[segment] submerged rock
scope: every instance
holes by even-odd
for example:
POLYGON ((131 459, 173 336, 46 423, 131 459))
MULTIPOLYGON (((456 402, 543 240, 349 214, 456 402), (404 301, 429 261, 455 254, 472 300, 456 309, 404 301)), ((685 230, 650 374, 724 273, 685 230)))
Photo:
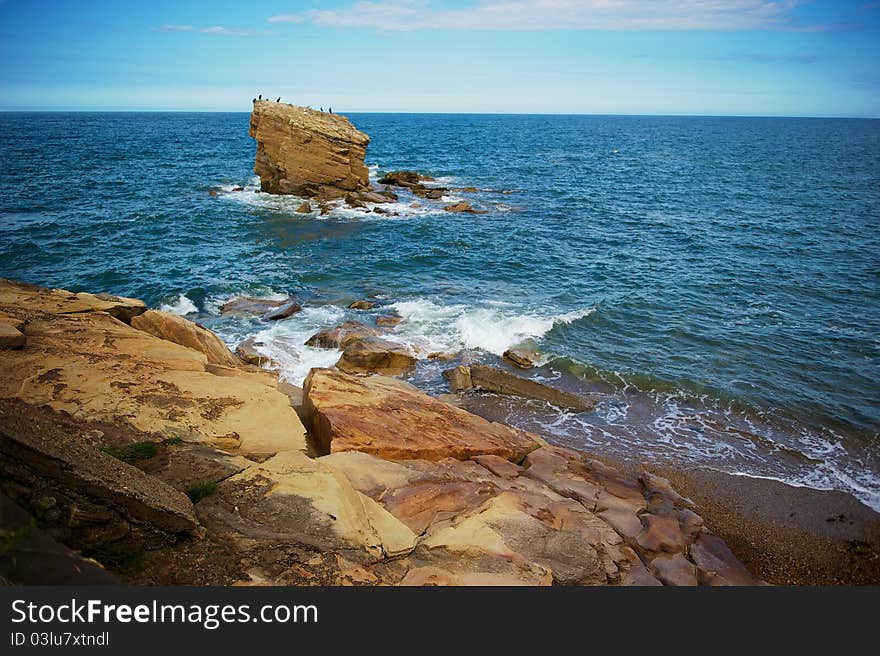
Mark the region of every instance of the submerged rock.
POLYGON ((246 296, 240 296, 232 299, 223 304, 220 308, 220 315, 243 316, 255 316, 262 315, 287 303, 290 300, 277 300, 246 296))
POLYGON ((325 113, 293 105, 268 101, 256 101, 251 117, 249 134, 258 141, 254 172, 261 177, 261 191, 277 194, 288 194, 325 199, 341 198, 349 192, 367 190, 369 186, 369 173, 363 159, 370 138, 358 130, 342 115, 325 113))
POLYGON ((296 208, 296 213, 307 214, 312 212, 312 206, 307 202, 303 202, 296 208))
POLYGON ((376 307, 376 303, 366 300, 359 300, 355 301, 348 305, 348 309, 367 310, 376 307))
POLYGON ((482 214, 488 213, 484 210, 476 210, 468 202, 459 202, 443 207, 446 212, 459 213, 482 214))
POLYGON ((289 299, 275 309, 270 310, 263 315, 261 319, 268 321, 274 321, 290 317, 294 314, 300 312, 302 309, 297 301, 289 299))
POLYGON ((385 315, 376 317, 376 326, 391 327, 397 325, 404 319, 398 315, 385 315))
POLYGON ((387 172, 378 182, 380 184, 407 187, 419 186, 424 181, 433 181, 435 178, 413 171, 406 170, 387 172))
POLYGON ((542 383, 521 377, 496 367, 482 365, 458 366, 443 373, 454 391, 461 391, 475 387, 485 391, 503 394, 510 394, 543 401, 579 412, 590 411, 595 405, 595 400, 584 398, 542 383))
POLYGON ((243 316, 260 316, 264 320, 277 320, 289 317, 302 309, 298 302, 292 298, 281 300, 268 299, 256 297, 244 296, 232 299, 220 306, 220 315, 243 316))

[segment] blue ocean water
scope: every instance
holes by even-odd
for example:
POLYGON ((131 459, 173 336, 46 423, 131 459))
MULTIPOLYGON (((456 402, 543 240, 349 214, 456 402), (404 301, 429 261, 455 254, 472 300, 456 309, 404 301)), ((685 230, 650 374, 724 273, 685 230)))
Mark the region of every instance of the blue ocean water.
POLYGON ((261 195, 252 171, 255 143, 247 136, 248 114, 120 113, 0 114, 0 275, 73 290, 105 291, 139 298, 212 326, 231 344, 257 333, 289 379, 299 383, 310 366, 333 364, 339 354, 305 348, 301 343, 315 330, 351 317, 368 321, 391 306, 406 319, 390 333, 424 357, 410 381, 435 394, 446 391, 439 371, 450 364, 424 358, 431 351, 457 352, 461 358, 496 362, 505 348, 522 342, 538 350, 543 366, 531 374, 601 398, 595 413, 570 414, 540 404, 480 396, 467 401, 476 412, 541 432, 552 440, 620 458, 705 466, 809 486, 847 490, 880 509, 880 121, 758 118, 350 114, 351 120, 373 138, 366 158, 374 173, 408 167, 433 175, 446 187, 477 187, 479 192, 451 191, 447 200, 466 199, 487 214, 449 214, 438 203, 402 196, 392 217, 338 207, 326 216, 295 214, 299 200, 261 195), (218 316, 219 304, 236 294, 299 296, 305 311, 275 325, 218 316), (366 314, 344 309, 351 300, 373 296, 384 308, 366 314))

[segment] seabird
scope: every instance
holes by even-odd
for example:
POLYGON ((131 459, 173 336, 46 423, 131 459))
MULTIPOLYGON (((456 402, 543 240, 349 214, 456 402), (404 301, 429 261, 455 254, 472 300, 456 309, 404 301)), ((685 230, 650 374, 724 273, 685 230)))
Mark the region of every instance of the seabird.
POLYGON ((258 97, 259 100, 262 100, 262 96, 261 93, 258 97))
POLYGON ((279 96, 276 101, 276 102, 280 102, 281 101, 281 97, 279 96))
POLYGON ((329 112, 330 114, 334 113, 332 111, 332 107, 329 108, 329 112))

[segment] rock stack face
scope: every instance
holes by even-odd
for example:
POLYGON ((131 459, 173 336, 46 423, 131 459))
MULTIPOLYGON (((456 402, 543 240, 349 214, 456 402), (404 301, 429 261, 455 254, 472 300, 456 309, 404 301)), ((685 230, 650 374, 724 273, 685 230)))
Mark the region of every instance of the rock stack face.
POLYGON ((257 101, 252 112, 249 133, 258 143, 254 171, 261 177, 261 191, 277 194, 291 194, 328 200, 343 197, 350 192, 369 190, 369 175, 364 160, 366 148, 370 140, 367 135, 359 131, 343 116, 272 101, 257 101))

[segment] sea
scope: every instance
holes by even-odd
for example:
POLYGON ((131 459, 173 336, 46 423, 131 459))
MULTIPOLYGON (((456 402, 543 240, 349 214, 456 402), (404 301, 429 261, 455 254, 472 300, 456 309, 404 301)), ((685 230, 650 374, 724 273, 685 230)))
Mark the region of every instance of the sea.
POLYGON ((301 199, 260 194, 247 113, 1 113, 0 118, 0 275, 52 287, 127 295, 209 326, 231 346, 256 335, 284 378, 299 385, 311 367, 333 366, 340 353, 303 346, 310 334, 350 319, 372 324, 377 316, 394 312, 404 318, 386 337, 409 347, 421 360, 406 380, 435 396, 449 391, 441 371, 463 361, 504 365, 500 355, 513 345, 533 350, 539 366, 519 373, 597 399, 595 411, 574 413, 539 402, 482 393, 467 394, 463 404, 476 413, 541 434, 549 441, 624 462, 702 468, 851 493, 877 511, 880 504, 880 120, 711 117, 411 114, 348 114, 353 123, 372 137, 366 160, 374 180, 387 171, 412 168, 451 190, 437 202, 402 193, 386 215, 337 205, 326 215, 296 213, 301 199), (220 305, 237 295, 299 299, 303 311, 274 323, 219 315, 220 305), (445 204, 467 200, 484 214, 446 213, 445 204), (378 303, 374 310, 348 310, 348 304, 362 298, 378 303), (427 358, 431 352, 452 354, 452 361, 427 358))

